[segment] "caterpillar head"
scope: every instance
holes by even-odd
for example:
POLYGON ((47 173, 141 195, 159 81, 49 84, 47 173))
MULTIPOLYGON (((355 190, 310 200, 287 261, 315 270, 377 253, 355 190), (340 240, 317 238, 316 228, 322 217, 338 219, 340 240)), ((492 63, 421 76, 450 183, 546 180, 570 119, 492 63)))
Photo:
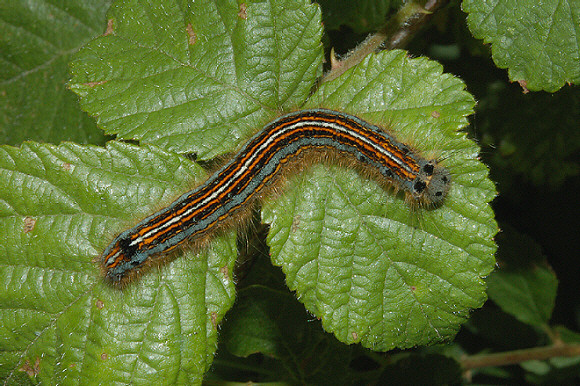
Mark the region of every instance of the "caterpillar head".
POLYGON ((449 171, 446 168, 439 166, 435 160, 429 160, 420 165, 421 167, 420 171, 412 186, 412 195, 414 199, 420 203, 420 205, 428 207, 439 207, 444 201, 450 188, 451 183, 451 179, 449 171))

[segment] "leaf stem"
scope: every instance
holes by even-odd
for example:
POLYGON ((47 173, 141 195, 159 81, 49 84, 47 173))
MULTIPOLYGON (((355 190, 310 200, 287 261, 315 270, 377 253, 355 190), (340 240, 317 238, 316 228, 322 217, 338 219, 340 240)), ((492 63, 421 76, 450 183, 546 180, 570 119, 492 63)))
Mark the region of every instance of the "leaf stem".
POLYGON ((331 70, 326 73, 322 82, 333 80, 362 61, 367 55, 380 49, 390 50, 398 48, 403 48, 411 39, 432 17, 435 12, 449 3, 449 0, 428 0, 424 6, 422 6, 412 1, 407 3, 376 33, 368 36, 365 40, 341 59, 335 57, 334 51, 331 52, 331 70))
POLYGON ((556 345, 511 351, 501 353, 481 354, 462 357, 459 362, 465 372, 472 369, 485 367, 510 365, 532 360, 544 360, 556 357, 569 357, 580 356, 580 344, 568 344, 562 343, 556 345))

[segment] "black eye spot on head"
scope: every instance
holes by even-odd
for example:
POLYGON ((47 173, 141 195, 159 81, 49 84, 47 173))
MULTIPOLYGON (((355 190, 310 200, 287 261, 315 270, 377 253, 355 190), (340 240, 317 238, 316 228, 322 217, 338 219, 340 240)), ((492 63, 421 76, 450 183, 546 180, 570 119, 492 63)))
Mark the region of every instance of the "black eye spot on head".
POLYGON ((448 183, 449 179, 447 176, 443 176, 442 179, 442 180, 444 183, 448 183))
POLYGON ((416 181, 413 186, 414 190, 418 193, 422 193, 425 189, 426 188, 426 184, 424 181, 420 180, 418 181, 416 181))
POLYGON ((432 175, 434 171, 434 166, 430 163, 423 166, 423 170, 426 175, 430 176, 432 175))

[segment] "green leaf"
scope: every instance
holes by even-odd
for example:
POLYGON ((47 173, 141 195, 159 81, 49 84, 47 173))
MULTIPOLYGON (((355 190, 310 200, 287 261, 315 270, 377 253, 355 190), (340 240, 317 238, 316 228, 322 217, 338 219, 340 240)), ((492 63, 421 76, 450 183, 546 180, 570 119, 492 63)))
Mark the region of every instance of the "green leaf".
POLYGON ((566 83, 580 83, 580 3, 576 0, 551 0, 538 2, 537 0, 495 0, 489 1, 463 0, 463 10, 468 13, 467 22, 474 36, 492 45, 492 57, 499 68, 508 68, 509 76, 512 81, 525 82, 525 86, 530 90, 556 91, 566 83))
POLYGON ((199 383, 211 363, 216 346, 217 325, 233 302, 234 290, 231 274, 237 252, 232 235, 218 239, 203 253, 187 253, 161 270, 153 272, 121 291, 105 285, 94 261, 114 235, 180 194, 195 180, 206 177, 200 168, 182 157, 151 147, 138 147, 112 142, 106 148, 88 147, 71 144, 56 146, 29 143, 20 148, 0 147, 0 225, 6 242, 0 247, 0 275, 3 285, 0 295, 2 330, 0 348, 0 377, 10 382, 21 377, 20 372, 38 366, 31 374, 35 382, 48 384, 69 383, 88 384, 97 379, 104 384, 199 383))
MULTIPOLYGON (((567 328, 563 326, 557 326, 553 329, 558 335, 558 336, 563 342, 570 343, 580 343, 580 333, 573 331, 572 331, 567 328)), ((580 360, 580 358, 575 358, 575 360, 580 360)))
POLYGON ((88 2, 75 0, 53 2, 41 1, 22 1, 13 0, 0 3, 0 106, 0 143, 16 145, 25 140, 33 140, 56 143, 67 140, 83 143, 104 143, 103 133, 98 129, 93 120, 80 110, 77 101, 77 97, 65 88, 68 77, 68 63, 72 54, 90 39, 103 31, 105 27, 105 11, 109 8, 110 0, 100 0, 88 2))
POLYGON ((493 273, 488 279, 488 291, 490 298, 505 311, 524 323, 539 327, 546 327, 550 319, 554 306, 558 283, 555 273, 546 262, 545 258, 541 253, 540 247, 529 237, 519 234, 508 228, 500 239, 500 248, 498 254, 498 259, 501 263, 501 268, 493 273))
POLYGON ((111 9, 109 15, 113 22, 112 32, 93 41, 80 51, 71 65, 71 89, 80 95, 83 108, 96 117, 99 124, 108 134, 117 134, 119 138, 132 139, 161 146, 165 149, 180 152, 197 153, 202 158, 208 158, 234 149, 281 110, 292 108, 303 103, 321 70, 322 56, 320 12, 318 7, 311 5, 305 0, 288 0, 239 3, 233 0, 218 2, 204 0, 192 2, 184 9, 181 2, 156 0, 148 2, 130 1, 116 3, 111 9))
POLYGON ((439 156, 453 174, 453 186, 443 207, 433 210, 410 210, 401 197, 390 194, 378 185, 343 168, 319 166, 292 179, 286 194, 264 207, 263 218, 271 227, 268 238, 273 260, 286 273, 289 286, 312 313, 321 319, 325 329, 335 334, 340 341, 347 343, 361 342, 363 346, 378 350, 409 347, 450 339, 466 319, 471 308, 480 307, 486 299, 484 277, 493 269, 495 246, 492 238, 498 230, 488 203, 495 197, 494 185, 487 179, 488 169, 477 160, 478 147, 457 130, 466 124, 466 116, 472 112, 474 101, 460 80, 443 73, 441 66, 424 58, 409 59, 402 50, 371 56, 336 80, 322 85, 305 107, 322 106, 352 113, 375 124, 390 123, 392 134, 428 154, 439 156))

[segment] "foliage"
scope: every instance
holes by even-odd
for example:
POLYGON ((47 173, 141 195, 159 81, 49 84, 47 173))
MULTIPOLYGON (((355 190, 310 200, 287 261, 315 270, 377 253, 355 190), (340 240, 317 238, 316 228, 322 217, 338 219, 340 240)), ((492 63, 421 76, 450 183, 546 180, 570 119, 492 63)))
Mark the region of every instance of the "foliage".
POLYGON ((499 68, 509 68, 510 80, 521 82, 530 90, 556 91, 566 83, 577 83, 580 79, 580 10, 580 3, 576 1, 545 1, 540 4, 533 0, 484 1, 466 0, 463 4, 463 10, 469 14, 467 21, 475 36, 492 45, 492 56, 499 68))
POLYGON ((251 380, 315 384, 460 382, 470 376, 482 382, 569 382, 578 378, 579 357, 533 358, 507 368, 487 367, 481 352, 518 350, 548 345, 574 348, 579 341, 578 321, 569 317, 576 303, 560 293, 578 290, 570 260, 552 258, 574 256, 573 231, 553 197, 569 197, 578 188, 578 89, 569 87, 553 95, 523 94, 486 60, 489 56, 528 90, 556 91, 566 83, 578 83, 578 11, 576 2, 545 2, 531 6, 465 0, 462 6, 473 35, 491 44, 491 54, 472 40, 456 3, 436 13, 431 33, 413 41, 408 49, 371 54, 333 81, 322 80, 325 53, 339 43, 324 37, 324 32, 348 24, 329 38, 350 41, 381 26, 391 14, 409 15, 398 1, 362 1, 349 13, 340 2, 321 1, 322 9, 306 0, 222 1, 148 1, 83 2, 68 0, 57 6, 51 3, 15 1, 0 5, 1 108, 0 191, 0 275, 3 285, 0 291, 0 376, 6 384, 55 383, 190 383, 251 380), (345 111, 387 128, 398 138, 440 159, 453 175, 453 187, 442 208, 410 210, 404 199, 343 166, 323 164, 290 176, 280 196, 270 198, 248 226, 226 233, 200 251, 185 249, 177 259, 120 291, 103 284, 95 260, 114 236, 208 177, 203 167, 238 149, 255 131, 284 111, 320 106, 345 111), (506 231, 498 237, 500 269, 493 273, 496 225, 489 202, 497 195, 486 166, 478 159, 479 147, 462 132, 476 104, 467 87, 478 99, 474 127, 501 195, 494 205, 506 231), (486 301, 486 281, 491 301, 467 318, 486 301), (459 51, 464 57, 444 56, 459 51))

